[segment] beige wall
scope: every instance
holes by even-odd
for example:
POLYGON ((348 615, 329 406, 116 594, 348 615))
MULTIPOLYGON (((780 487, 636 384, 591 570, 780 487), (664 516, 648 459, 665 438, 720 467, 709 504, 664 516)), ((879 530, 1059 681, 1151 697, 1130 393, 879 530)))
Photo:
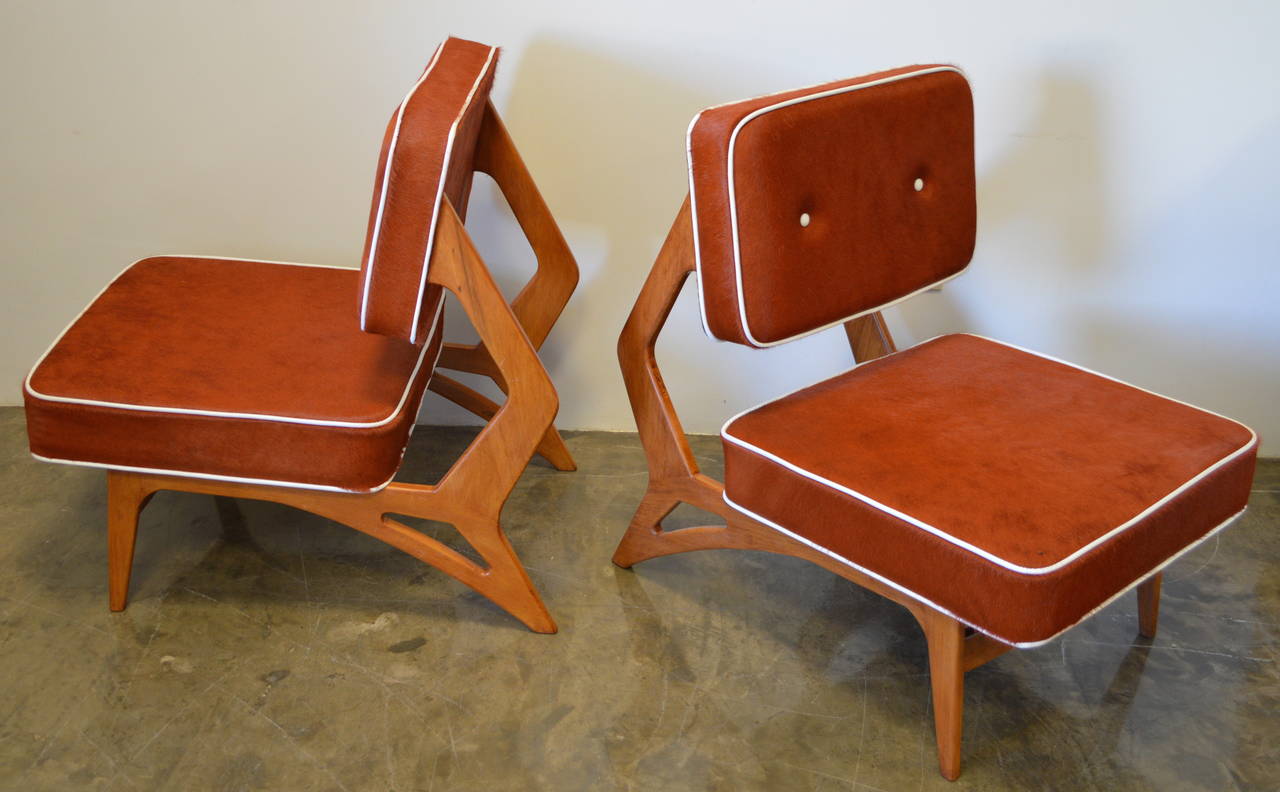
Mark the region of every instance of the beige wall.
MULTIPOLYGON (((562 393, 561 426, 626 430, 633 428, 613 354, 617 332, 684 192, 683 132, 691 115, 704 105, 907 63, 942 59, 963 65, 975 86, 981 231, 973 268, 939 295, 927 295, 889 313, 901 344, 953 330, 971 330, 1042 350, 1244 420, 1263 432, 1266 453, 1280 454, 1280 319, 1278 315, 1280 132, 1280 6, 1273 3, 1059 3, 643 2, 18 2, 7 0, 0 8, 0 150, 4 163, 0 220, 0 403, 18 403, 20 378, 54 335, 125 263, 152 253, 191 252, 357 266, 380 135, 387 117, 440 38, 449 32, 505 46, 495 99, 581 262, 582 285, 544 354, 562 393)), ((685 291, 659 352, 689 430, 712 432, 731 412, 846 366, 850 359, 838 330, 762 353, 713 343, 701 335, 691 294, 685 291)), ((504 283, 514 285, 532 264, 486 184, 475 195, 471 225, 504 283)), ((436 400, 428 402, 425 421, 465 419, 436 400)))

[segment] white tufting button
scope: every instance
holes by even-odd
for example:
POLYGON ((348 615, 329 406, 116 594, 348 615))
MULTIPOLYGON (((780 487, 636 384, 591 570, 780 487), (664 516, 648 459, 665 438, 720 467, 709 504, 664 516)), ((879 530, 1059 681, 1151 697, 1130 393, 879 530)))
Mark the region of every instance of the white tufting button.
POLYGON ((807 227, 810 223, 811 219, 809 213, 801 213, 799 220, 801 227, 807 227))
POLYGON ((921 178, 916 178, 914 182, 914 189, 918 192, 922 190, 924 186, 924 180, 921 178))

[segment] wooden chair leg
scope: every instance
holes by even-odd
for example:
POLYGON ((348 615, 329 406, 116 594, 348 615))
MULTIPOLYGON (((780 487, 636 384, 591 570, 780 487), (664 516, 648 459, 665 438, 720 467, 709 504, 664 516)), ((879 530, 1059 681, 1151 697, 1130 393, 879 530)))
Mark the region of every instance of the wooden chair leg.
POLYGON ((1158 624, 1159 604, 1162 581, 1162 573, 1156 573, 1137 587, 1139 619, 1139 633, 1146 638, 1156 638, 1158 624))
POLYGON ((154 491, 143 484, 140 478, 128 473, 109 471, 107 475, 108 495, 108 583, 109 607, 111 611, 122 611, 126 607, 134 553, 138 521, 142 509, 154 491))
POLYGON ((661 521, 675 509, 680 502, 678 497, 651 487, 638 507, 627 530, 615 551, 612 560, 615 565, 624 568, 628 568, 641 561, 664 555, 660 538, 662 532, 661 521))
POLYGON ((923 609, 916 614, 926 636, 928 647, 937 750, 940 771, 944 778, 954 781, 960 774, 962 750, 964 668, 965 648, 964 625, 941 612, 923 609))
MULTIPOLYGON (((427 507, 420 513, 433 517, 449 516, 459 533, 484 560, 487 566, 482 566, 449 547, 387 515, 381 515, 376 507, 371 515, 360 513, 365 510, 351 510, 345 520, 348 525, 392 546, 442 571, 471 588, 514 616, 534 632, 549 634, 557 633, 557 627, 500 526, 496 514, 489 517, 469 517, 435 514, 427 507)), ((408 501, 421 500, 413 494, 417 486, 392 484, 391 498, 403 491, 408 501)), ((321 503, 312 510, 323 514, 324 507, 321 503)))
POLYGON ((577 465, 558 430, 553 424, 545 432, 538 445, 536 453, 541 456, 558 471, 565 472, 572 472, 577 470, 577 465))
MULTIPOLYGON (((497 413, 501 406, 484 395, 448 376, 437 371, 430 380, 429 389, 487 421, 492 419, 497 413)), ((554 424, 548 428, 539 442, 536 453, 541 456, 556 469, 563 472, 575 471, 577 467, 563 439, 554 424)))
POLYGON ((557 626, 537 591, 526 570, 495 519, 493 522, 478 526, 457 525, 460 532, 481 554, 489 564, 483 583, 475 587, 479 592, 518 619, 534 632, 545 634, 557 633, 557 626))

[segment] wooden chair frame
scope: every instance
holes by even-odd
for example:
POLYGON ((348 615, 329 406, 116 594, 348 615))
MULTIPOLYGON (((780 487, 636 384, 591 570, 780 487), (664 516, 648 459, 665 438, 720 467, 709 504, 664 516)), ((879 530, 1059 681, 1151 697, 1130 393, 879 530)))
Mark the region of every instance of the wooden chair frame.
POLYGON ((394 482, 374 494, 345 493, 118 471, 108 471, 108 536, 109 604, 113 612, 125 609, 139 514, 156 490, 169 490, 272 501, 315 513, 377 538, 437 568, 492 600, 537 633, 555 633, 557 628, 498 523, 502 507, 536 450, 561 470, 574 470, 574 463, 552 423, 558 408, 558 395, 536 352, 577 283, 576 263, 491 103, 486 109, 475 157, 475 169, 491 174, 500 187, 538 258, 538 271, 510 305, 502 295, 448 198, 440 216, 427 279, 456 296, 481 338, 476 346, 446 344, 439 365, 490 376, 508 396, 501 406, 452 379, 434 374, 428 387, 487 419, 488 423, 436 485, 394 482), (451 523, 485 561, 483 566, 390 516, 399 514, 451 523))
MULTIPOLYGON (((971 629, 949 615, 734 510, 723 501, 723 483, 700 472, 662 378, 655 356, 655 344, 683 285, 695 266, 689 201, 686 197, 619 338, 618 356, 649 468, 649 487, 612 559, 623 569, 650 558, 695 550, 732 549, 765 551, 806 559, 907 608, 916 618, 927 640, 939 766, 943 776, 954 781, 960 774, 964 674, 1014 648, 971 629), (721 517, 725 523, 664 531, 660 522, 683 502, 721 517)), ((878 312, 847 322, 845 328, 856 361, 863 362, 897 351, 883 316, 878 312)), ((1138 587, 1141 634, 1155 637, 1161 576, 1156 574, 1138 587)))
MULTIPOLYGON (((474 170, 488 174, 498 186, 535 254, 538 268, 511 303, 512 311, 535 349, 539 350, 578 284, 579 274, 575 259, 535 185, 494 106, 489 101, 485 110, 473 164, 474 170)), ((446 343, 436 367, 486 376, 494 381, 504 394, 509 392, 506 380, 482 341, 472 345, 446 343)), ((497 413, 499 406, 489 398, 453 378, 436 373, 430 382, 429 389, 487 421, 497 413)), ((574 471, 577 466, 553 423, 539 442, 537 453, 559 471, 574 471)))

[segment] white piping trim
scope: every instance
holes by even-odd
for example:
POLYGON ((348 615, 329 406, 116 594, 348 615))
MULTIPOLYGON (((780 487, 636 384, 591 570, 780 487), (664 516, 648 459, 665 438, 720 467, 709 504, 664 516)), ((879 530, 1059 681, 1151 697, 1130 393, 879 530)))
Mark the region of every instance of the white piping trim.
MULTIPOLYGON (((1253 430, 1234 420, 1218 414, 1052 357, 973 334, 966 334, 1061 364, 1066 366, 1187 407, 1235 424, 1249 432, 1251 439, 1242 447, 1220 459, 1133 517, 1053 564, 1041 567, 1026 567, 1007 560, 859 492, 817 474, 730 434, 729 427, 735 420, 766 405, 789 397, 802 388, 739 413, 731 418, 722 426, 721 435, 725 440, 771 461, 822 485, 850 496, 874 508, 908 523, 1009 570, 1028 575, 1041 575, 1053 572, 1071 563, 1131 527, 1211 473, 1255 446, 1258 439, 1253 430)), ((912 348, 918 348, 945 336, 939 336, 912 348)))
POLYGON ((489 53, 480 73, 474 82, 463 104, 462 108, 450 127, 447 139, 441 173, 438 184, 421 272, 420 282, 410 332, 410 342, 415 343, 416 339, 421 306, 428 276, 428 270, 434 243, 434 236, 440 208, 443 201, 443 192, 447 178, 457 128, 463 117, 469 108, 481 82, 487 74, 497 51, 497 47, 490 47, 489 53))
MULTIPOLYGON (((415 420, 410 423, 409 429, 400 453, 397 469, 403 464, 403 460, 417 424, 416 419, 422 408, 422 406, 429 388, 430 378, 429 378, 414 408, 415 420)), ((433 361, 431 378, 433 378, 438 368, 439 360, 442 355, 445 344, 442 342, 433 361)))
POLYGON ((335 269, 351 271, 359 271, 355 268, 346 266, 269 260, 243 258, 239 257, 219 256, 195 254, 158 254, 139 259, 134 264, 150 259, 169 258, 211 260, 253 263, 261 263, 312 268, 335 269))
MULTIPOLYGON (((193 478, 251 484, 348 493, 358 492, 364 494, 364 490, 353 490, 327 485, 323 485, 202 473, 190 471, 181 471, 139 467, 45 457, 32 452, 31 456, 35 459, 44 462, 94 468, 187 478, 193 478)), ((384 488, 394 479, 390 479, 367 492, 375 492, 384 488)))
MULTIPOLYGON (((393 481, 401 466, 410 439, 417 422, 411 423, 406 441, 400 452, 396 472, 388 479, 370 490, 355 490, 326 485, 201 473, 196 472, 138 467, 45 457, 32 452, 31 456, 37 460, 51 463, 94 468, 193 478, 313 490, 363 494, 378 492, 382 490, 393 481)), ((443 342, 439 347, 433 363, 433 374, 444 347, 443 342)), ((418 402, 419 409, 427 389, 425 386, 418 402)))
POLYGON ((705 294, 703 283, 699 236, 693 168, 692 137, 693 130, 703 114, 711 107, 697 113, 688 125, 686 133, 686 158, 689 187, 689 194, 693 243, 695 259, 695 274, 698 290, 699 315, 703 330, 706 336, 717 342, 721 341, 710 329, 705 302, 705 294))
MULTIPOLYGON (((740 322, 745 337, 754 347, 767 348, 783 344, 823 331, 865 315, 886 309, 923 292, 938 288, 968 270, 969 263, 953 274, 896 299, 823 325, 776 341, 762 342, 754 337, 747 321, 742 277, 734 169, 734 159, 737 137, 744 126, 750 121, 768 112, 796 104, 930 74, 952 71, 965 79, 964 71, 954 66, 937 66, 794 98, 756 109, 747 115, 736 124, 730 137, 727 161, 727 180, 736 288, 740 322)), ((714 340, 721 340, 711 333, 707 316, 706 299, 703 284, 693 171, 691 138, 694 126, 705 110, 697 114, 690 123, 686 135, 686 147, 690 189, 690 198, 695 254, 695 268, 699 290, 699 306, 704 332, 714 340)))
POLYGON ((431 73, 448 39, 437 47, 419 79, 413 86, 397 108, 396 122, 389 148, 380 189, 379 201, 370 241, 370 248, 363 285, 359 324, 362 331, 366 331, 366 319, 369 288, 380 232, 382 219, 395 149, 398 139, 405 107, 416 91, 431 73))
MULTIPOLYGON (((222 418, 257 420, 297 424, 365 429, 378 428, 392 422, 401 411, 411 391, 413 382, 421 368, 426 353, 439 326, 444 300, 440 300, 428 339, 423 343, 421 351, 395 408, 386 418, 371 422, 339 421, 252 413, 230 412, 190 408, 143 405, 50 395, 39 392, 31 385, 34 375, 44 361, 66 334, 114 283, 126 272, 139 262, 148 259, 141 259, 132 263, 108 283, 98 294, 63 330, 41 356, 28 374, 24 384, 25 390, 32 396, 44 401, 137 411, 198 415, 222 418)), ((313 265, 284 262, 269 262, 245 259, 224 258, 220 260, 278 264, 308 267, 313 265)), ((352 270, 340 267, 324 266, 323 268, 352 270)))
POLYGON ((1004 644, 1021 649, 1035 648, 1047 644, 1108 606, 1118 598, 1224 529, 1245 513, 1247 507, 1231 516, 1204 535, 1172 555, 1066 627, 1047 638, 1035 641, 1017 642, 1003 638, 953 613, 949 610, 905 587, 852 561, 737 504, 725 494, 721 497, 730 507, 763 524, 912 598, 1004 644))

